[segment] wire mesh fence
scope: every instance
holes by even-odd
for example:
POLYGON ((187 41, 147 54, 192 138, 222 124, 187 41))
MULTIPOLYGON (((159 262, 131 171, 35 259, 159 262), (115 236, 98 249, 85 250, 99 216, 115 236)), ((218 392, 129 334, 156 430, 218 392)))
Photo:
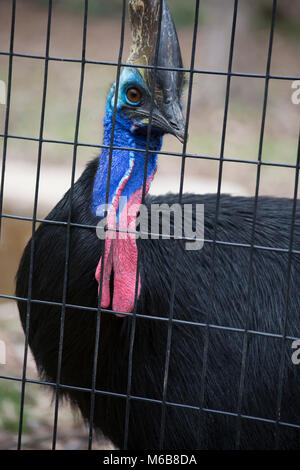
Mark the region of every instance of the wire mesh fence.
POLYGON ((263 161, 262 156, 270 81, 291 81, 300 80, 299 76, 277 75, 271 73, 271 64, 277 5, 277 1, 273 0, 270 20, 267 61, 264 74, 252 73, 240 73, 233 70, 233 60, 235 47, 239 0, 232 2, 232 23, 227 71, 204 70, 195 68, 195 57, 199 27, 199 0, 194 1, 194 19, 192 44, 189 67, 183 69, 163 67, 157 65, 163 4, 160 0, 159 26, 154 65, 124 63, 123 56, 127 2, 123 0, 121 19, 119 55, 117 62, 89 60, 86 56, 86 48, 88 24, 88 0, 83 0, 84 10, 82 21, 82 49, 80 58, 52 57, 50 53, 53 1, 49 0, 46 38, 44 55, 17 53, 14 41, 17 0, 11 0, 10 50, 0 50, 0 56, 7 56, 9 61, 4 132, 0 135, 3 139, 0 203, 1 222, 5 219, 24 220, 32 223, 28 292, 26 298, 1 293, 0 298, 18 301, 26 304, 25 342, 22 375, 18 377, 1 374, 0 380, 15 381, 21 384, 20 407, 17 448, 22 449, 23 422, 26 385, 32 383, 53 388, 55 397, 52 442, 52 449, 56 448, 61 391, 70 389, 90 395, 90 411, 88 449, 92 449, 94 437, 95 396, 100 395, 110 395, 126 401, 123 448, 127 449, 130 430, 130 413, 133 400, 161 405, 160 448, 163 448, 166 429, 166 409, 170 407, 195 410, 201 421, 203 414, 222 415, 236 418, 235 448, 240 448, 242 420, 270 423, 276 429, 275 434, 277 440, 279 427, 289 427, 300 431, 300 424, 283 421, 281 415, 285 360, 285 344, 287 340, 299 340, 297 333, 290 335, 287 331, 287 322, 292 256, 300 254, 293 246, 298 188, 300 156, 300 134, 296 163, 263 161), (71 231, 73 227, 89 230, 96 230, 96 226, 77 223, 72 219, 72 205, 78 149, 82 147, 109 150, 109 168, 106 193, 106 204, 109 199, 111 168, 113 150, 134 150, 130 147, 117 147, 113 145, 121 69, 128 67, 153 70, 150 117, 148 126, 146 151, 135 147, 134 151, 145 153, 145 162, 142 201, 145 200, 148 158, 152 153, 181 158, 180 182, 177 203, 182 204, 186 161, 192 159, 212 160, 218 162, 218 176, 213 238, 204 239, 204 243, 212 246, 211 276, 209 281, 210 305, 212 305, 215 286, 215 265, 217 257, 217 247, 235 247, 249 250, 248 287, 247 305, 250 310, 252 292, 254 288, 253 257, 256 251, 288 254, 288 266, 286 280, 287 297, 281 334, 253 329, 246 318, 242 328, 218 325, 210 321, 212 312, 209 307, 202 322, 191 321, 174 318, 174 298, 179 280, 177 275, 178 257, 178 241, 174 243, 172 270, 174 274, 170 291, 168 316, 164 317, 137 312, 138 282, 141 259, 138 255, 137 273, 135 289, 135 307, 132 312, 123 312, 101 307, 103 276, 101 272, 98 306, 93 307, 68 303, 67 296, 70 261, 71 231), (259 245, 255 241, 256 217, 260 186, 261 170, 263 166, 293 169, 295 173, 289 247, 284 247, 259 245), (245 383, 245 371, 248 355, 248 343, 251 336, 276 338, 282 342, 277 401, 276 420, 244 414, 242 405, 245 383), (264 93, 262 102, 258 154, 255 160, 231 158, 225 156, 225 147, 232 77, 253 78, 264 81, 264 93), (243 343, 238 398, 236 412, 205 407, 205 379, 207 372, 210 329, 237 333, 242 336, 243 343), (245 243, 222 240, 218 233, 218 224, 224 162, 249 164, 256 167, 256 175, 253 218, 250 243, 245 243), (186 120, 182 152, 171 152, 151 150, 150 142, 157 71, 183 71, 187 77, 187 91, 186 120), (188 153, 187 147, 194 78, 197 75, 217 75, 226 77, 226 88, 220 148, 219 156, 188 153), (173 326, 183 324, 204 330, 203 364, 201 372, 202 386, 199 392, 199 402, 197 406, 184 403, 169 402, 167 396, 173 326), (113 120, 110 146, 79 141, 79 134, 86 65, 109 66, 115 69, 116 91, 113 106, 113 120), (168 324, 161 400, 133 395, 131 390, 133 369, 133 357, 137 319, 142 318, 168 324), (81 70, 77 106, 74 140, 49 139, 44 137, 46 103, 47 99, 48 69, 51 62, 80 64, 81 70), (90 388, 72 386, 62 383, 61 376, 66 308, 96 312, 96 334, 93 359, 93 371, 90 388), (11 134, 10 129, 10 113, 12 94, 12 78, 15 57, 40 61, 44 64, 43 86, 39 136, 33 137, 11 134), (102 313, 114 314, 118 313, 132 318, 128 356, 127 391, 122 393, 97 389, 97 376, 102 313), (49 142, 73 147, 70 191, 68 196, 70 210, 66 221, 38 218, 38 208, 40 175, 44 144, 49 142), (53 302, 32 297, 32 287, 35 257, 35 234, 38 223, 64 227, 66 235, 63 284, 61 302, 53 302), (12 139, 36 142, 38 146, 35 192, 32 217, 10 214, 3 211, 4 191, 8 143, 12 139), (56 381, 34 380, 27 376, 31 309, 34 304, 55 306, 61 308, 58 356, 56 381))

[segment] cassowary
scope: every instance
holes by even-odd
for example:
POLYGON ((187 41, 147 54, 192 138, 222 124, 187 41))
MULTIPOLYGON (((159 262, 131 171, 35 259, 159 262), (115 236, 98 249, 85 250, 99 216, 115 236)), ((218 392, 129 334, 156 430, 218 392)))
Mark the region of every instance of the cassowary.
MULTIPOLYGON (((185 240, 161 237, 136 238, 125 231, 135 227, 143 198, 149 215, 149 232, 151 232, 151 208, 155 204, 177 204, 179 195, 151 196, 147 193, 157 167, 157 153, 161 147, 163 134, 170 133, 182 140, 185 125, 180 102, 184 78, 179 70, 150 69, 133 66, 139 64, 181 69, 182 63, 176 31, 167 6, 163 0, 160 46, 155 48, 158 35, 159 0, 130 0, 130 8, 133 43, 128 64, 121 72, 117 97, 115 84, 107 97, 103 146, 99 159, 90 162, 74 186, 72 194, 69 251, 66 255, 67 226, 70 209, 69 191, 46 218, 54 223, 42 222, 34 236, 34 249, 29 330, 29 344, 41 376, 48 381, 62 384, 61 393, 70 399, 88 423, 91 410, 95 429, 100 429, 118 448, 139 449, 273 449, 298 449, 300 442, 300 368, 292 360, 292 341, 300 336, 300 257, 300 212, 296 210, 295 224, 292 231, 293 200, 260 197, 256 209, 254 198, 220 196, 217 227, 215 227, 217 195, 184 194, 181 203, 189 205, 204 204, 205 241, 202 250, 186 250, 185 240), (63 298, 66 303, 63 334, 61 368, 58 377, 59 349, 63 298), (99 239, 94 228, 102 219, 107 225, 106 234, 115 232, 115 237, 99 239), (95 401, 91 408, 91 392, 72 388, 92 389, 94 364, 96 364, 95 401), (97 330, 99 334, 97 363, 94 359, 97 330), (66 256, 68 261, 67 289, 64 293, 66 256), (254 239, 252 231, 255 209, 256 216, 254 239), (114 126, 113 151, 109 150, 114 126), (100 308, 100 333, 96 307, 100 308), (289 238, 293 232, 292 255, 289 238), (215 233, 220 243, 214 244, 215 233), (125 437, 126 421, 129 431, 125 437), (116 99, 115 123, 113 116, 116 99)), ((22 299, 28 298, 32 239, 25 249, 17 275, 16 295, 22 299)), ((26 327, 28 302, 19 300, 19 308, 22 325, 26 327)))

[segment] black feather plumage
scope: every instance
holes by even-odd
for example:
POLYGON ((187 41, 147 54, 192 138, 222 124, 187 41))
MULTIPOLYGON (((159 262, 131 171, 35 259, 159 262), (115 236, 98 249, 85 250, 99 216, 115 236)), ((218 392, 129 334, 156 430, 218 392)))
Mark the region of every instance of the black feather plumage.
MULTIPOLYGON (((183 240, 138 240, 141 263, 142 292, 137 306, 137 313, 166 318, 169 314, 175 243, 179 243, 174 310, 174 319, 218 325, 229 329, 210 328, 207 369, 204 386, 204 408, 228 412, 228 415, 206 411, 199 414, 193 407, 200 406, 201 379, 206 327, 179 323, 173 325, 167 401, 193 406, 189 408, 167 406, 164 449, 232 449, 235 445, 237 417, 229 415, 237 412, 244 333, 229 328, 253 330, 280 335, 283 329, 287 290, 288 253, 255 249, 253 257, 253 281, 248 304, 249 248, 218 244, 216 248, 214 277, 212 283, 211 272, 213 244, 206 243, 201 251, 185 251, 183 240)), ((249 333, 242 411, 243 415, 276 420, 280 357, 282 341, 279 337, 271 337, 249 333)), ((131 395, 162 400, 168 322, 137 317, 133 356, 131 395)), ((66 308, 61 377, 61 384, 91 388, 92 373, 95 338, 96 312, 73 308, 66 308)), ((42 223, 35 235, 35 244, 32 298, 61 303, 65 263, 66 226, 42 223)), ((126 395, 131 317, 119 318, 112 314, 102 312, 96 389, 126 395)), ((94 230, 72 226, 71 232, 67 304, 97 308, 97 284, 93 276, 103 247, 94 230)), ((61 307, 31 303, 29 343, 41 374, 51 382, 56 382, 61 307)), ((262 197, 258 202, 255 245, 289 249, 292 200, 262 197)), ((245 244, 250 243, 254 206, 254 198, 221 196, 217 233, 217 240, 245 244)), ((131 404, 128 449, 155 449, 159 447, 161 405, 132 399, 131 404)), ((124 398, 96 393, 94 424, 119 447, 123 447, 126 402, 124 398)), ((292 364, 291 340, 286 340, 281 421, 300 425, 300 367, 292 364)), ((91 162, 73 187, 72 223, 96 225, 99 220, 90 212, 91 194, 98 160, 91 162)), ((275 423, 241 418, 241 449, 270 449, 275 447, 275 423)), ((287 336, 300 337, 300 255, 292 254, 287 336)), ((205 239, 213 240, 216 200, 216 195, 197 196, 188 194, 183 196, 183 203, 205 203, 205 239)), ((25 250, 17 275, 16 296, 26 299, 28 292, 30 241, 25 250)), ((284 449, 299 449, 300 429, 279 425, 279 448, 284 449)), ((89 420, 91 393, 63 388, 65 394, 79 407, 85 420, 89 420)), ((46 218, 52 220, 67 221, 69 208, 68 192, 46 218)), ((146 197, 146 204, 176 203, 179 196, 146 197)), ((300 250, 300 214, 297 210, 293 249, 300 250)), ((19 307, 21 320, 24 328, 27 304, 20 300, 19 307)))

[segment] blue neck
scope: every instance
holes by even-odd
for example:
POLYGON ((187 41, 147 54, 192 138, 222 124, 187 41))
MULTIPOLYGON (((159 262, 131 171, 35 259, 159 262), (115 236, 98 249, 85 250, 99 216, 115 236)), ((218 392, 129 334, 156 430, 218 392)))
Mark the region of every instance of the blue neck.
MULTIPOLYGON (((129 148, 133 150, 113 150, 112 154, 111 169, 111 173, 108 204, 112 204, 117 194, 124 196, 129 200, 132 195, 143 186, 146 152, 139 152, 134 149, 146 149, 147 145, 147 138, 143 135, 136 136, 131 131, 132 123, 119 112, 117 112, 114 133, 113 146, 129 148)), ((91 208, 94 214, 103 218, 105 207, 110 148, 104 148, 99 157, 99 166, 95 177, 94 184, 91 208)), ((112 122, 112 111, 108 108, 104 120, 104 130, 103 145, 110 146, 111 142, 112 122)), ((147 179, 154 174, 157 166, 157 155, 153 153, 148 153, 147 175, 147 179)), ((157 151, 161 149, 162 140, 162 136, 152 135, 150 141, 150 149, 157 151)))

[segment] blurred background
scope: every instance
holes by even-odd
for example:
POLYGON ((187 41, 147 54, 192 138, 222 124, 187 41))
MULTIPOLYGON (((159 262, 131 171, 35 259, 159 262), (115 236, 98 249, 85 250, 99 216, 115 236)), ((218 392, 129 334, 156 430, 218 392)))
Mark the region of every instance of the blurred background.
MULTIPOLYGON (((263 78, 232 77, 224 157, 239 161, 224 162, 222 192, 243 195, 254 195, 257 166, 243 161, 257 161, 265 82, 263 78)), ((200 73, 194 76, 190 126, 187 153, 218 158, 220 151, 226 84, 226 76, 200 73)), ((262 161, 295 165, 300 121, 300 104, 292 104, 292 80, 270 80, 262 156, 262 161)), ((265 74, 272 7, 272 0, 240 0, 239 4, 232 71, 242 73, 265 74)), ((51 140, 73 141, 74 137, 81 64, 50 60, 46 106, 44 138, 51 140)), ((9 134, 37 138, 39 134, 44 66, 44 60, 14 57, 13 64, 9 134)), ((195 69, 218 71, 227 71, 234 0, 201 0, 195 69)), ((4 194, 4 214, 32 217, 38 147, 37 142, 10 138, 8 142, 4 194)), ((121 15, 121 0, 89 0, 89 9, 86 56, 88 60, 117 62, 119 50, 121 15)), ((271 74, 300 78, 300 0, 278 0, 278 5, 271 68, 271 74)), ((109 65, 87 64, 86 68, 79 136, 79 141, 90 144, 101 144, 105 99, 110 86, 115 81, 116 67, 109 65)), ((70 186, 73 145, 46 142, 43 147, 38 209, 38 216, 43 219, 70 186)), ((53 11, 50 50, 50 56, 81 59, 81 55, 84 0, 53 0, 53 11)), ((23 448, 50 449, 53 424, 53 409, 50 392, 41 386, 34 384, 27 384, 24 420, 23 448)), ((45 55, 48 4, 47 0, 17 0, 14 51, 22 54, 45 55)), ((0 250, 0 294, 14 295, 14 277, 22 251, 30 236, 32 223, 3 217, 0 250)), ((7 349, 7 365, 0 365, 0 375, 21 377, 24 348, 24 340, 14 302, 1 299, 0 304, 0 340, 5 341, 7 349)), ((20 400, 20 383, 0 379, 0 449, 13 449, 16 445, 20 400)), ((213 158, 187 158, 184 191, 203 193, 216 191, 219 163, 213 158)), ((185 67, 189 67, 190 61, 195 4, 194 0, 169 0, 169 6, 177 26, 185 67)), ((88 431, 65 404, 59 415, 58 448, 73 449, 87 448, 88 431)), ((290 168, 262 166, 260 195, 293 197, 294 170, 290 168)), ((152 193, 179 192, 181 157, 160 155, 158 173, 152 187, 152 193)), ((11 0, 0 0, 0 51, 9 51, 11 12, 11 0)), ((80 175, 86 163, 97 155, 98 149, 91 147, 78 147, 76 178, 80 175)), ((163 151, 182 152, 182 146, 176 139, 166 136, 163 151)), ((0 80, 7 82, 9 57, 0 54, 0 80)), ((28 357, 28 377, 37 378, 33 359, 28 357)), ((123 60, 126 60, 130 42, 130 32, 127 24, 123 60)), ((5 106, 0 104, 0 133, 4 132, 5 106)), ((96 444, 97 448, 109 448, 109 444, 100 438, 96 444)), ((0 154, 2 158, 3 140, 0 137, 0 154)))

